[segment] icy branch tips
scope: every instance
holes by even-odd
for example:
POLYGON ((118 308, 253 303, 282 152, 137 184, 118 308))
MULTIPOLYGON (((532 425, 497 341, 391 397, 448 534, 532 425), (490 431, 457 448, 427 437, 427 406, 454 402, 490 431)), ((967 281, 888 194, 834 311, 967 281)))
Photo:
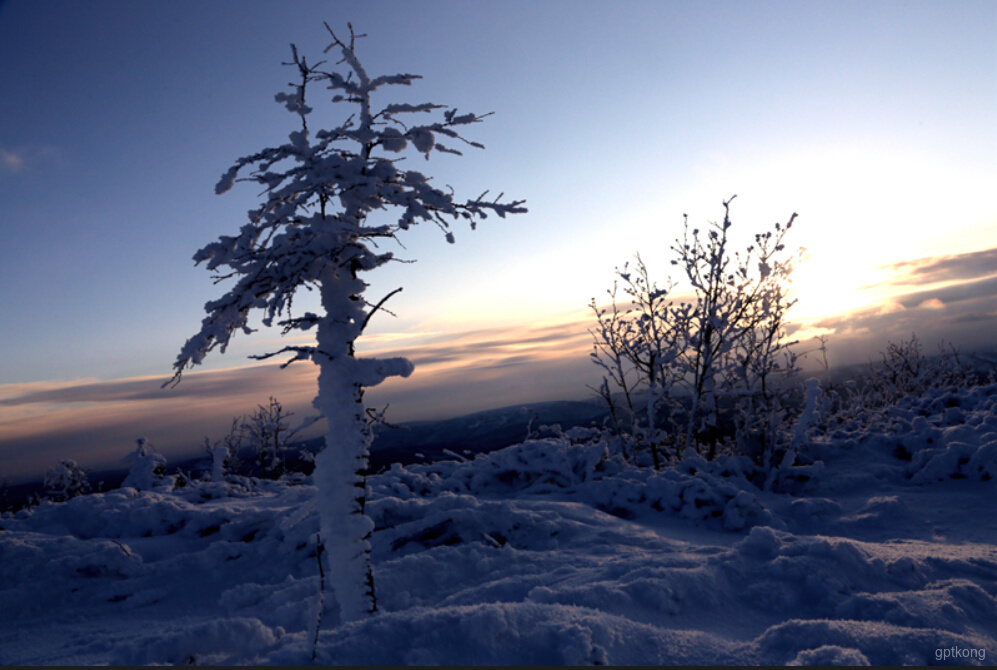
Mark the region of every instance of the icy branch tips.
POLYGON ((434 104, 389 104, 376 110, 371 95, 384 86, 411 85, 417 74, 370 77, 355 55, 356 36, 351 25, 349 40, 340 40, 326 24, 333 41, 327 49, 342 55, 337 64, 345 73, 307 62, 292 44, 292 62, 298 76, 288 92, 276 94, 276 100, 299 118, 300 129, 290 133, 288 143, 241 158, 223 175, 215 190, 221 195, 237 181, 248 181, 263 186, 265 198, 236 236, 223 236, 196 253, 193 260, 216 272, 216 281, 237 277, 236 285, 218 300, 208 302, 200 331, 186 342, 175 363, 174 384, 184 370, 202 362, 207 353, 218 346, 223 353, 237 329, 249 334, 248 314, 261 309, 266 327, 277 318, 283 334, 317 328, 315 346, 290 346, 256 358, 293 354, 283 367, 297 360, 311 360, 320 366, 318 394, 313 403, 329 422, 326 447, 316 460, 315 482, 318 489, 322 539, 343 621, 356 619, 376 609, 367 540, 373 526, 364 513, 365 491, 363 478, 371 435, 362 390, 392 376, 408 376, 414 368, 406 358, 368 359, 355 357, 353 345, 383 301, 373 305, 363 297, 367 285, 360 276, 394 259, 392 252, 378 250, 377 242, 424 221, 433 222, 452 244, 451 224, 465 219, 473 229, 480 218, 526 212, 523 201, 502 202, 502 196, 456 201, 452 190, 435 189, 420 171, 399 169, 401 154, 411 147, 428 159, 433 151, 460 154, 456 146, 484 147, 463 138, 457 130, 487 117, 434 104), (314 131, 308 126, 314 110, 306 102, 318 83, 332 92, 331 102, 354 110, 335 129, 314 131), (301 288, 319 291, 324 314, 291 315, 294 294, 301 288), (393 212, 388 222, 373 225, 367 217, 376 210, 393 212), (405 118, 434 116, 439 109, 443 118, 424 124, 402 122, 405 118))

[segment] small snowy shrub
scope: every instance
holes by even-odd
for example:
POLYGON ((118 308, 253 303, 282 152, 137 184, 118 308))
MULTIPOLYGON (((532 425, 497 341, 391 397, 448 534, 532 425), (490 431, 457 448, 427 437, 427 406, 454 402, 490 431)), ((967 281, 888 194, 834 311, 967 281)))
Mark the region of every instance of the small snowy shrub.
POLYGON ((47 469, 44 479, 44 485, 48 497, 53 500, 60 501, 89 493, 91 489, 86 473, 72 459, 63 459, 55 467, 47 469))
POLYGON ((238 160, 220 179, 215 192, 226 193, 238 181, 252 182, 265 199, 234 236, 224 235, 194 254, 220 280, 235 278, 236 283, 222 298, 208 302, 200 331, 185 343, 174 365, 176 383, 185 369, 199 364, 215 347, 224 352, 237 330, 249 335, 249 312, 262 310, 264 326, 281 325, 283 334, 315 332, 314 344, 296 344, 256 358, 293 354, 283 365, 309 359, 321 368, 314 406, 327 420, 326 448, 317 456, 314 475, 326 558, 342 620, 357 620, 376 609, 369 540, 374 523, 365 515, 366 487, 362 474, 367 467, 372 428, 363 401, 364 389, 393 376, 409 377, 414 366, 405 358, 377 359, 356 357, 356 343, 373 316, 398 289, 373 304, 365 296, 364 274, 397 259, 382 246, 421 221, 435 224, 452 244, 451 224, 465 220, 472 228, 491 213, 501 217, 526 211, 522 201, 485 200, 486 192, 474 199, 459 201, 452 190, 435 188, 421 171, 402 169, 401 154, 410 148, 427 160, 434 152, 460 155, 452 141, 483 149, 482 145, 464 139, 459 131, 485 117, 430 103, 375 105, 374 93, 390 86, 409 86, 420 77, 408 74, 372 77, 357 59, 352 25, 349 40, 340 40, 327 25, 340 68, 324 68, 325 61, 309 64, 292 44, 292 62, 299 80, 274 98, 297 118, 286 144, 261 150, 238 160), (308 119, 319 96, 313 86, 323 85, 332 104, 350 108, 330 130, 311 127, 308 119), (322 311, 292 314, 293 298, 299 289, 318 292, 322 311), (442 117, 414 123, 412 114, 426 119, 442 110, 442 117))
POLYGON ((315 459, 311 452, 292 453, 291 440, 301 431, 315 423, 321 417, 311 416, 292 429, 288 418, 295 414, 284 411, 283 405, 272 395, 266 405, 258 405, 256 411, 240 416, 233 417, 229 433, 220 440, 213 441, 208 437, 204 437, 203 451, 212 460, 211 481, 217 483, 226 482, 247 484, 254 477, 276 479, 293 471, 299 472, 315 459))
POLYGON ((285 469, 287 459, 285 454, 289 437, 293 434, 290 430, 288 418, 294 414, 285 412, 280 402, 271 395, 268 405, 259 405, 256 411, 246 417, 243 424, 249 444, 254 453, 254 458, 264 478, 276 479, 285 469))
POLYGON ((149 491, 162 486, 168 486, 172 485, 172 479, 165 474, 166 458, 154 450, 145 438, 137 438, 137 449, 125 458, 130 467, 129 473, 122 483, 122 488, 129 487, 142 491, 149 491))
POLYGON ((242 446, 245 441, 245 431, 242 417, 234 417, 228 434, 221 440, 213 442, 206 435, 203 446, 204 451, 211 459, 212 463, 211 478, 212 482, 220 483, 225 481, 227 475, 239 472, 242 463, 239 456, 242 446))
MULTIPOLYGON (((827 435, 842 429, 853 431, 866 429, 885 430, 910 407, 923 404, 919 400, 943 392, 951 394, 947 400, 935 398, 934 403, 959 403, 958 399, 951 395, 952 391, 973 389, 984 382, 984 376, 975 371, 970 362, 972 355, 964 355, 954 346, 939 342, 939 354, 933 357, 926 356, 916 333, 909 340, 897 342, 889 341, 878 364, 870 364, 867 373, 863 376, 836 386, 828 382, 816 422, 827 435)), ((946 405, 942 407, 921 407, 920 412, 948 411, 949 421, 957 421, 960 414, 958 407, 946 405)))
POLYGON ((971 388, 977 385, 978 381, 971 367, 956 347, 939 344, 939 354, 934 357, 927 357, 916 334, 912 334, 910 340, 897 342, 888 342, 886 349, 881 354, 882 360, 880 365, 873 367, 868 382, 866 402, 879 406, 891 405, 903 397, 924 395, 928 391, 950 387, 971 388))
POLYGON ((952 441, 943 448, 924 450, 915 455, 910 466, 913 482, 920 484, 951 479, 977 479, 989 482, 997 473, 997 440, 981 445, 952 441))
POLYGON ((223 447, 214 447, 207 451, 212 458, 211 475, 211 482, 224 482, 225 480, 229 454, 228 450, 223 447))

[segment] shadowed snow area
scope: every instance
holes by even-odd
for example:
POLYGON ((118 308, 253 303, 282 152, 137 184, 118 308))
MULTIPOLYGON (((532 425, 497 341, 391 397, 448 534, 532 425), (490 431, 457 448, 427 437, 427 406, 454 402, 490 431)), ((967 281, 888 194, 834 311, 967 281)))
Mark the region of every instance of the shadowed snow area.
MULTIPOLYGON (((691 453, 658 473, 611 456, 596 431, 578 428, 467 460, 394 467, 368 480, 378 615, 337 628, 338 612, 326 610, 314 658, 319 664, 992 664, 997 651, 997 524, 991 512, 997 502, 997 384, 906 399, 885 411, 880 423, 840 429, 803 447, 796 467, 782 471, 771 492, 757 488, 744 459, 727 455, 710 463, 691 453)), ((308 478, 267 481, 230 477, 223 482, 166 483, 146 492, 128 488, 38 506, 0 517, 0 662, 7 664, 308 664, 312 657, 319 599, 314 490, 308 478)))

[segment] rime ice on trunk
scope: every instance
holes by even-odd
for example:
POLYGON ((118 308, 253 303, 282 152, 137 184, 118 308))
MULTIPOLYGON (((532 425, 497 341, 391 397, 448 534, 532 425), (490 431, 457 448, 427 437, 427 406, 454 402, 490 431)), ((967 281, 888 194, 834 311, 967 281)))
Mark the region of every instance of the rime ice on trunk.
POLYGON ((314 477, 317 489, 321 533, 330 565, 342 568, 330 572, 331 584, 339 602, 343 620, 354 620, 376 609, 368 539, 374 524, 365 514, 366 499, 364 473, 367 467, 371 434, 363 402, 363 387, 375 385, 390 375, 408 376, 414 368, 407 359, 365 359, 354 357, 353 344, 367 316, 361 296, 366 285, 351 270, 327 267, 321 278, 321 298, 327 315, 319 320, 317 340, 319 375, 319 390, 313 404, 328 421, 325 449, 317 456, 314 477))
POLYGON ((355 368, 357 363, 351 347, 364 314, 358 297, 364 288, 357 278, 339 278, 332 269, 326 269, 321 279, 322 304, 328 314, 318 324, 318 349, 324 354, 317 360, 320 367, 318 395, 312 403, 327 420, 328 430, 324 449, 316 458, 314 477, 317 490, 321 532, 330 566, 342 566, 342 570, 331 570, 329 574, 344 620, 355 620, 374 608, 373 593, 365 593, 371 572, 368 539, 374 525, 364 514, 364 483, 362 472, 366 469, 370 430, 365 422, 361 388, 355 368), (364 575, 364 582, 357 583, 355 575, 364 575))
POLYGON ((250 334, 248 312, 261 309, 265 327, 281 316, 282 334, 318 328, 315 346, 291 346, 254 358, 265 359, 285 352, 294 354, 282 367, 298 360, 310 360, 320 366, 318 393, 313 404, 329 422, 325 448, 316 459, 315 480, 328 575, 344 621, 354 620, 376 609, 368 541, 373 525, 365 515, 364 475, 371 435, 362 390, 392 376, 408 376, 414 368, 406 358, 366 359, 355 357, 355 342, 389 295, 374 305, 363 298, 367 284, 358 276, 396 259, 377 245, 423 221, 433 222, 452 244, 451 222, 465 220, 473 227, 490 212, 499 216, 526 211, 521 201, 484 200, 487 191, 475 199, 457 202, 453 193, 432 187, 424 174, 414 170, 398 170, 399 154, 411 146, 427 160, 432 152, 460 154, 438 139, 456 140, 481 149, 482 145, 464 139, 454 128, 478 122, 484 117, 449 109, 443 112, 443 119, 424 124, 403 123, 397 116, 432 114, 445 107, 434 104, 389 104, 378 110, 372 106, 371 93, 390 85, 409 85, 420 77, 410 74, 370 77, 355 56, 355 36, 351 25, 349 41, 332 38, 348 73, 320 69, 322 62, 310 66, 292 45, 293 62, 300 78, 289 93, 279 93, 275 99, 300 118, 300 129, 290 133, 289 142, 242 158, 222 176, 215 192, 227 192, 238 179, 262 186, 265 198, 236 236, 223 236, 194 254, 196 263, 207 261, 208 270, 229 269, 216 275, 218 281, 238 276, 237 284, 221 298, 207 303, 201 330, 185 344, 174 366, 174 381, 218 346, 223 353, 237 329, 250 334), (312 132, 307 122, 306 90, 317 81, 327 84, 333 103, 357 106, 338 127, 312 132), (292 315, 291 308, 297 289, 319 289, 324 314, 292 315), (367 219, 373 211, 397 210, 395 222, 372 224, 367 219))

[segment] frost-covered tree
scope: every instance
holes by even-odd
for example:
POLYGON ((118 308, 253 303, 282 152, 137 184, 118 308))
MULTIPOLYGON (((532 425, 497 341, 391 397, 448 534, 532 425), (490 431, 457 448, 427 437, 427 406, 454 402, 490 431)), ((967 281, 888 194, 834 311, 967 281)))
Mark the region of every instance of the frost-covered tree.
POLYGON ((409 376, 414 366, 405 358, 375 359, 355 356, 355 343, 389 295, 374 304, 365 299, 363 274, 396 259, 377 245, 424 221, 437 225, 452 244, 451 224, 464 219, 473 226, 492 212, 499 216, 526 211, 521 201, 486 200, 487 191, 475 199, 457 200, 452 190, 436 189, 422 172, 402 169, 402 153, 411 148, 428 159, 433 152, 459 154, 452 141, 483 148, 461 137, 459 130, 485 117, 430 103, 374 105, 374 93, 389 86, 407 86, 420 77, 411 73, 371 77, 356 57, 352 25, 349 39, 340 40, 326 24, 333 41, 328 48, 341 56, 338 69, 323 69, 323 63, 309 64, 292 44, 292 65, 299 76, 288 92, 278 93, 275 99, 298 117, 299 128, 290 133, 288 143, 241 158, 224 174, 215 191, 221 195, 239 179, 263 187, 264 203, 252 210, 237 236, 224 236, 197 252, 193 260, 219 272, 217 279, 237 278, 236 284, 222 298, 207 303, 201 330, 185 344, 174 366, 177 380, 184 369, 200 363, 215 347, 224 352, 236 330, 249 333, 249 312, 260 309, 265 326, 272 326, 276 317, 284 332, 316 330, 316 344, 288 346, 260 358, 286 353, 294 354, 282 367, 298 360, 311 360, 320 367, 318 394, 313 403, 329 423, 325 447, 317 457, 314 478, 317 487, 321 535, 342 620, 355 620, 376 609, 368 539, 374 525, 365 514, 365 473, 372 430, 363 401, 364 390, 391 376, 409 376), (353 109, 329 130, 311 128, 314 85, 324 85, 333 104, 353 109), (292 300, 299 289, 318 290, 323 313, 291 314, 292 300), (422 123, 408 119, 440 114, 438 118, 422 123))

